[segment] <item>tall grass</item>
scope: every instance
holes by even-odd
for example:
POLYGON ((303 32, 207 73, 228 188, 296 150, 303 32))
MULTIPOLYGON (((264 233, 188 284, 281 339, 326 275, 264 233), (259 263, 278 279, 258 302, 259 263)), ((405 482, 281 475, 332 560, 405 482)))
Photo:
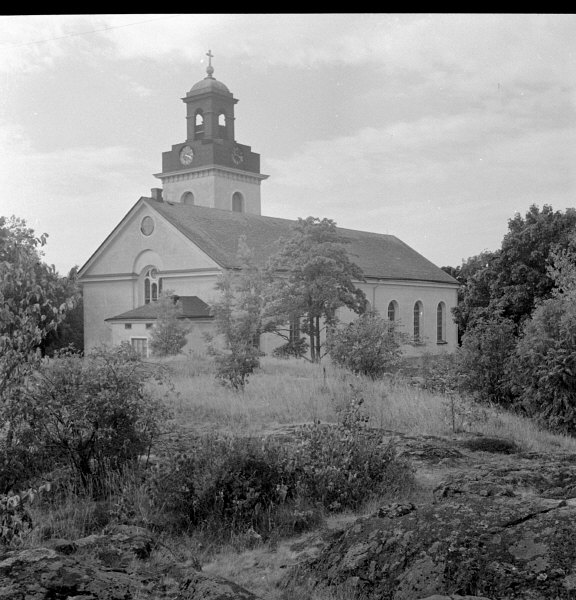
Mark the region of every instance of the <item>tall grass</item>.
POLYGON ((539 452, 555 451, 576 452, 576 440, 568 436, 556 435, 539 427, 531 420, 491 407, 479 407, 461 398, 452 399, 447 395, 432 393, 410 384, 406 379, 393 376, 375 381, 365 377, 358 377, 328 364, 312 364, 302 360, 287 360, 264 357, 260 370, 252 376, 243 392, 234 391, 220 385, 215 380, 209 359, 197 356, 175 359, 164 362, 171 371, 176 394, 171 407, 175 422, 179 428, 193 432, 219 432, 237 435, 257 435, 291 424, 319 421, 324 422, 337 422, 339 412, 353 395, 364 400, 363 407, 370 419, 368 425, 408 435, 452 435, 454 420, 459 430, 509 439, 526 451, 539 452))

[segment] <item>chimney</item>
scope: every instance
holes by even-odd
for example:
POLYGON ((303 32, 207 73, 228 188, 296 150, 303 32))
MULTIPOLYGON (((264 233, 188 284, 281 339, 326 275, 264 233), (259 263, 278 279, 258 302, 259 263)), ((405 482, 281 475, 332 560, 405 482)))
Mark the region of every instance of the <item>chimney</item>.
POLYGON ((162 192, 163 192, 162 188, 152 188, 151 191, 151 198, 154 200, 161 202, 163 201, 162 192))

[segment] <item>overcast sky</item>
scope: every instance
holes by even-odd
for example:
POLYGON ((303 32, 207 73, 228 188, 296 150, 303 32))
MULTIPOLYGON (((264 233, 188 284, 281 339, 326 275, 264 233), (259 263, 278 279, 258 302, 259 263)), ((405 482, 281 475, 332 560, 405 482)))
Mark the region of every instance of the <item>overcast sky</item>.
POLYGON ((436 264, 458 266, 465 258, 499 247, 509 218, 535 204, 561 210, 576 205, 576 15, 336 14, 130 15, 0 16, 0 215, 22 217, 39 233, 49 233, 44 259, 64 275, 73 265, 82 265, 134 204, 153 187, 160 187, 161 154, 186 138, 185 106, 180 98, 205 75, 208 48, 213 52, 214 77, 226 84, 236 98, 236 139, 261 154, 261 170, 271 177, 262 183, 262 211, 265 215, 289 218, 312 216, 333 218, 339 226, 396 235, 436 264))

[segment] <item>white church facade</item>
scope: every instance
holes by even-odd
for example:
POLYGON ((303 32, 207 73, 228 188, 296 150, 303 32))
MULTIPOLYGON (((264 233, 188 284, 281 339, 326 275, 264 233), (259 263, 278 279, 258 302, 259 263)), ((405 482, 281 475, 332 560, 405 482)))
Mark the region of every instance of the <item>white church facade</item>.
MULTIPOLYGON (((163 187, 153 189, 150 197, 141 197, 80 270, 79 279, 84 294, 85 351, 104 344, 130 343, 144 355, 149 353, 149 340, 155 319, 155 302, 162 290, 171 290, 182 299, 182 316, 191 327, 186 350, 203 352, 204 347, 203 333, 213 328, 209 305, 217 296, 215 286, 218 276, 227 270, 237 268, 238 240, 243 236, 262 264, 274 252, 276 242, 290 232, 293 221, 261 215, 261 182, 268 177, 260 172, 260 156, 249 146, 236 142, 234 130, 234 107, 237 101, 225 85, 213 77, 213 66, 209 64, 206 77, 194 85, 183 99, 187 107, 187 138, 162 155, 162 172, 156 174, 163 187)), ((400 322, 401 327, 416 343, 406 347, 407 354, 452 352, 457 346, 457 329, 450 310, 457 305, 458 282, 395 236, 338 228, 353 261, 363 270, 365 281, 357 284, 365 293, 370 305, 385 317, 400 322)), ((262 338, 261 349, 267 353, 280 343, 280 339, 268 334, 262 338)), ((344 322, 354 316, 348 310, 340 315, 344 322)))

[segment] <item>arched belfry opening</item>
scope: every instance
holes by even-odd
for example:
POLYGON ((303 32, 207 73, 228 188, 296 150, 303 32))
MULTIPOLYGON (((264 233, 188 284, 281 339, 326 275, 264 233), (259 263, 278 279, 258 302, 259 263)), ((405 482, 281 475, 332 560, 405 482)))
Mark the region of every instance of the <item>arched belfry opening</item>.
POLYGON ((202 109, 198 109, 195 114, 194 119, 194 139, 202 139, 204 136, 204 117, 202 109))

